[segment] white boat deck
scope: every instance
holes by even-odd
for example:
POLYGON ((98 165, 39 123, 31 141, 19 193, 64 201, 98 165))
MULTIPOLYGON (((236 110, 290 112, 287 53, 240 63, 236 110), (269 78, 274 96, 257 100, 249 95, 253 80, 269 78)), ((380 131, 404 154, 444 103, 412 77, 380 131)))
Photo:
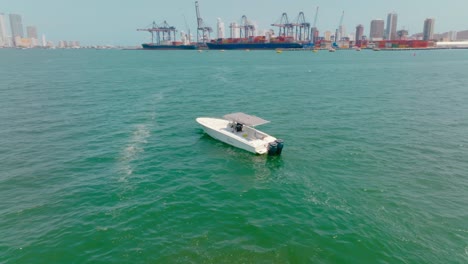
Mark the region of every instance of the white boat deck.
POLYGON ((213 137, 226 143, 246 150, 254 153, 263 154, 268 151, 268 143, 273 142, 277 139, 276 138, 254 128, 247 125, 243 126, 241 131, 236 131, 235 123, 230 121, 221 119, 213 118, 197 118, 197 122, 201 124, 205 129, 206 132, 213 137))

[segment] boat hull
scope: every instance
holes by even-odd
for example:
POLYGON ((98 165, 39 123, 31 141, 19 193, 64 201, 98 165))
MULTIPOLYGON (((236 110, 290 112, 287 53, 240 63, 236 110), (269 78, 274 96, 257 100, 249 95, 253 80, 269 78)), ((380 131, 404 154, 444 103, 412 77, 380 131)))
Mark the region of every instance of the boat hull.
POLYGON ((196 45, 154 45, 156 44, 144 43, 146 44, 142 44, 143 49, 148 50, 194 50, 197 48, 196 45))
POLYGON ((277 139, 260 131, 250 128, 253 133, 258 133, 264 135, 263 139, 248 140, 246 134, 242 133, 238 133, 232 132, 229 128, 230 121, 222 119, 212 118, 197 118, 196 120, 203 128, 206 133, 212 137, 218 140, 235 147, 257 154, 266 154, 268 151, 268 144, 276 140, 277 139))
POLYGON ((274 43, 270 42, 271 43, 206 43, 209 49, 220 50, 247 50, 245 49, 252 50, 264 50, 285 49, 298 49, 303 48, 303 45, 299 43, 289 42, 285 43, 285 42, 274 43))

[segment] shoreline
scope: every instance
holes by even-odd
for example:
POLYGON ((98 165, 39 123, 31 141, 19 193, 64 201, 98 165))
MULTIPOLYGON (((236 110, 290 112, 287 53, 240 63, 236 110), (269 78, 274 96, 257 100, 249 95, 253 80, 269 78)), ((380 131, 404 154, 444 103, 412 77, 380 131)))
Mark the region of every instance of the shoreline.
MULTIPOLYGON (((101 47, 103 48, 95 47, 66 48, 44 48, 40 47, 30 48, 3 47, 0 47, 0 50, 4 49, 13 50, 121 50, 144 51, 156 51, 159 49, 130 48, 132 47, 101 47)), ((379 50, 373 50, 373 48, 361 48, 361 51, 398 51, 403 51, 426 50, 455 50, 468 49, 468 45, 467 47, 439 47, 417 48, 379 48, 379 50)), ((311 51, 315 50, 322 51, 328 51, 329 48, 293 48, 289 49, 249 49, 249 51, 255 51, 259 50, 268 51, 274 51, 278 50, 285 51, 311 51)), ((356 51, 355 48, 335 48, 336 51, 356 51)), ((196 51, 201 50, 208 51, 211 49, 194 49, 191 51, 196 51)), ((247 49, 232 49, 232 51, 244 51, 247 49)), ((176 51, 185 49, 160 49, 163 50, 172 50, 176 51)), ((214 49, 211 51, 220 51, 214 49)))

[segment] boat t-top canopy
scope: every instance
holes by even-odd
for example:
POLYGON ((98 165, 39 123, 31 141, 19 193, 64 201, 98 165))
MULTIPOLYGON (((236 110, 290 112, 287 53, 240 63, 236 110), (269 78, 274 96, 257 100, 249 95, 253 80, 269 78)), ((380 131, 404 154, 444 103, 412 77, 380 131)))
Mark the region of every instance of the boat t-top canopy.
POLYGON ((241 112, 236 112, 238 113, 233 113, 225 115, 224 118, 230 121, 232 121, 243 124, 249 126, 256 126, 264 124, 271 122, 255 116, 246 114, 241 112))

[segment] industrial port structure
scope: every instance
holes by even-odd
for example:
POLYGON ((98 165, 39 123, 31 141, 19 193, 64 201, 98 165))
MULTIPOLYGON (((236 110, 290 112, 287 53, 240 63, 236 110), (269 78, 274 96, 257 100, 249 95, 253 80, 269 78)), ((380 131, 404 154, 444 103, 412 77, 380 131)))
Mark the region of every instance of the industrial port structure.
MULTIPOLYGON (((136 30, 141 31, 151 32, 151 43, 142 44, 144 49, 202 49, 206 48, 215 49, 324 49, 351 48, 376 48, 380 49, 393 48, 427 48, 433 46, 433 42, 425 35, 425 40, 406 40, 407 30, 399 30, 396 38, 395 33, 397 15, 393 13, 388 15, 392 22, 386 26, 385 39, 368 39, 363 34, 364 28, 360 24, 356 29, 356 39, 352 39, 344 33, 343 21, 345 12, 343 11, 333 36, 327 31, 323 37, 319 37, 319 31, 317 27, 317 22, 319 6, 316 10, 313 24, 307 21, 304 12, 300 11, 293 21, 289 19, 287 13, 283 13, 278 20, 270 25, 277 29, 271 29, 262 34, 258 34, 256 26, 244 14, 241 18, 239 24, 234 22, 229 25, 230 33, 230 38, 219 37, 212 39, 213 28, 207 25, 201 16, 199 3, 195 0, 195 10, 197 22, 197 31, 196 42, 192 42, 190 33, 181 32, 181 41, 176 41, 176 28, 170 25, 165 21, 159 25, 154 22, 150 27, 136 30)), ((433 21, 430 29, 433 30, 433 21)), ((221 28, 218 23, 218 30, 221 28)))
POLYGON ((176 40, 176 28, 172 26, 170 26, 165 20, 161 26, 157 25, 153 20, 152 26, 149 28, 141 29, 137 29, 137 31, 147 31, 151 33, 151 43, 156 43, 154 44, 160 45, 165 42, 167 41, 176 40))

